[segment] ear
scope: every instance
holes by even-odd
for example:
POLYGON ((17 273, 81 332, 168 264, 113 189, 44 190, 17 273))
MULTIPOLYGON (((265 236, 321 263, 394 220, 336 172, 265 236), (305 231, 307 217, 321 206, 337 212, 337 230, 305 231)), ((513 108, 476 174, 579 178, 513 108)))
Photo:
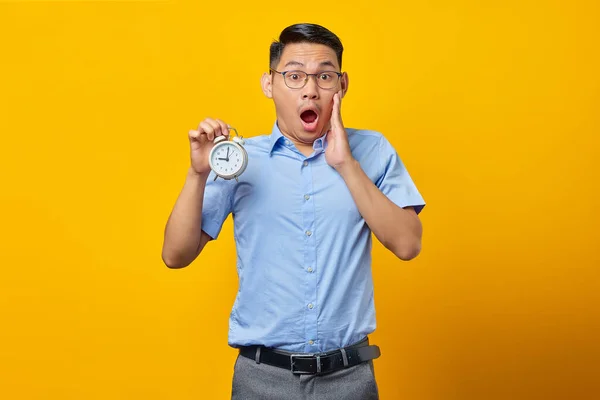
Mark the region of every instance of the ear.
POLYGON ((261 84, 263 92, 264 93, 266 97, 272 99, 273 95, 272 94, 272 74, 269 74, 265 72, 262 76, 261 79, 261 84))
POLYGON ((342 75, 341 80, 342 98, 343 98, 348 90, 349 82, 349 78, 347 73, 345 71, 342 75))

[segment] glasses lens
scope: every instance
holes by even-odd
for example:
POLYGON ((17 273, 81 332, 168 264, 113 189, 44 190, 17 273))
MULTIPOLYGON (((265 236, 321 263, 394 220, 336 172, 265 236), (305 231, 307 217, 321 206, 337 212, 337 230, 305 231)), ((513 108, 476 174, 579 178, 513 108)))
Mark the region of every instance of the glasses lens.
POLYGON ((319 86, 324 89, 330 89, 335 87, 337 83, 338 79, 338 75, 334 72, 322 72, 317 75, 317 81, 319 86))
POLYGON ((293 88, 300 88, 304 86, 307 77, 306 73, 305 73, 301 71, 288 71, 285 75, 285 81, 288 87, 293 88))

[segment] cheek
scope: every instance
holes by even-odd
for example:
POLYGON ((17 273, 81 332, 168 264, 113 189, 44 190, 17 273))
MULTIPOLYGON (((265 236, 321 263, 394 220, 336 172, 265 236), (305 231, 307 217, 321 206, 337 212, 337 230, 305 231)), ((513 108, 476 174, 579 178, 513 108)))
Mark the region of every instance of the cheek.
POLYGON ((325 124, 329 122, 332 114, 332 112, 331 108, 326 108, 328 109, 324 109, 321 115, 322 120, 320 121, 325 124))
POLYGON ((281 102, 275 102, 276 111, 279 116, 284 118, 284 119, 288 120, 294 116, 295 112, 293 108, 287 102, 283 102, 279 101, 281 102))
POLYGON ((288 93, 280 93, 273 92, 273 100, 278 113, 285 117, 291 117, 295 116, 297 112, 296 107, 296 102, 294 98, 288 93))

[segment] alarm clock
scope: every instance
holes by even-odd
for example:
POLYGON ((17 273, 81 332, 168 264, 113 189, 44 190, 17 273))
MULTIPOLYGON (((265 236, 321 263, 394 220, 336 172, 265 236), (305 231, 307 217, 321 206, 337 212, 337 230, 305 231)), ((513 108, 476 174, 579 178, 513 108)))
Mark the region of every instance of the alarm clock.
POLYGON ((245 170, 248 163, 248 155, 244 145, 243 137, 238 134, 236 128, 228 127, 231 130, 235 132, 235 136, 229 141, 226 136, 219 136, 214 139, 215 144, 209 155, 209 164, 211 169, 215 174, 214 181, 219 177, 228 180, 235 178, 237 182, 239 177, 245 170))

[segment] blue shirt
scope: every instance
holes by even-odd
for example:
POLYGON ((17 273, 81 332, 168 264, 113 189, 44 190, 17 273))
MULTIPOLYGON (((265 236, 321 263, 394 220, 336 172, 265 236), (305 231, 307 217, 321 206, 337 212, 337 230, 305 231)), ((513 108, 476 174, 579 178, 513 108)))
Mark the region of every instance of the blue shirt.
MULTIPOLYGON (((228 215, 233 214, 239 288, 229 319, 229 345, 233 347, 257 344, 297 352, 323 352, 349 345, 362 339, 375 330, 374 292, 371 269, 371 232, 358 210, 348 188, 339 173, 327 164, 325 158, 326 136, 314 141, 312 154, 306 157, 282 134, 275 123, 271 134, 244 139, 250 162, 238 181, 218 179, 214 181, 214 171, 207 179, 202 216, 202 229, 213 238, 217 238, 228 215)), ((425 203, 395 150, 382 134, 372 131, 346 128, 352 153, 372 182, 392 201, 400 207, 413 206, 419 214, 425 203)))

